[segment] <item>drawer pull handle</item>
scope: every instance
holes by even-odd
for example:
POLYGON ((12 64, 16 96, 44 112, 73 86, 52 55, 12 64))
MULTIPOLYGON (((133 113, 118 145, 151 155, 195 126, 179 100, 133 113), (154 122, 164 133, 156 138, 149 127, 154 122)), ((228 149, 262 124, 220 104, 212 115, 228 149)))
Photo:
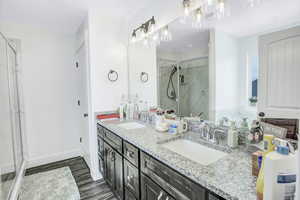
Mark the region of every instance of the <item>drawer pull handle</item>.
POLYGON ((163 195, 163 191, 160 191, 160 193, 157 199, 157 200, 161 200, 161 199, 163 195))
POLYGON ((127 149, 126 150, 127 153, 126 153, 128 157, 133 158, 134 158, 134 152, 127 149))
POLYGON ((128 182, 131 182, 133 178, 133 176, 129 176, 128 174, 127 178, 128 182))
POLYGON ((111 152, 111 157, 112 155, 111 160, 111 161, 115 161, 115 152, 111 152))

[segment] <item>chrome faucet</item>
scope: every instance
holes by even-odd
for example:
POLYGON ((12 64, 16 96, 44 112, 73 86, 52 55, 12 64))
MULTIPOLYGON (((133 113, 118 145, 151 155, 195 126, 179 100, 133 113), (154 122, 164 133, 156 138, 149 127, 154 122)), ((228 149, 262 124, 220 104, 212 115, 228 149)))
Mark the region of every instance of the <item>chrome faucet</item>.
POLYGON ((225 130, 217 128, 216 129, 215 128, 213 132, 214 138, 215 140, 213 141, 217 144, 221 143, 220 142, 220 138, 223 134, 224 137, 226 134, 225 130))

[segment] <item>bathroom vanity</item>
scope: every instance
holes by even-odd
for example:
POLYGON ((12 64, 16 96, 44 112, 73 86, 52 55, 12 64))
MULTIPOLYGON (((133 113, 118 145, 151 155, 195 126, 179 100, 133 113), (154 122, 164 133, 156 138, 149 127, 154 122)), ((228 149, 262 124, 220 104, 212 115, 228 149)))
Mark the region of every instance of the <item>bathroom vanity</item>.
MULTIPOLYGON (((143 128, 129 129, 125 129, 119 125, 127 122, 114 121, 106 122, 99 121, 97 125, 98 137, 98 146, 99 168, 106 181, 118 199, 133 200, 210 200, 237 199, 256 199, 255 190, 255 180, 251 175, 251 160, 250 155, 240 149, 234 150, 221 149, 217 150, 208 144, 201 143, 196 133, 189 132, 183 135, 175 136, 157 132, 150 126, 145 124, 143 128), (220 152, 218 159, 212 162, 195 162, 197 161, 180 154, 180 151, 174 151, 167 146, 173 141, 181 142, 188 141, 196 141, 202 144, 203 148, 202 153, 205 152, 205 148, 220 152)), ((208 156, 213 157, 215 156, 213 152, 208 151, 208 156)))

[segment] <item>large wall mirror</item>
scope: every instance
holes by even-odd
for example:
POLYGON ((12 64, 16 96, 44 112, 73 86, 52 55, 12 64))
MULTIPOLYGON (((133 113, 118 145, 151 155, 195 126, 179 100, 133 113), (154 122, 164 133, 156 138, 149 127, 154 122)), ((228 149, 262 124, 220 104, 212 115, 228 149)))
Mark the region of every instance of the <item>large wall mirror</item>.
MULTIPOLYGON (((257 104, 260 100, 259 91, 260 64, 259 45, 261 36, 296 27, 300 25, 299 18, 297 19, 299 2, 293 1, 285 2, 263 1, 259 4, 252 5, 244 1, 230 1, 230 14, 220 19, 204 13, 201 25, 195 23, 196 16, 182 16, 168 24, 163 25, 161 29, 152 35, 129 44, 129 87, 130 95, 138 94, 140 98, 147 100, 153 105, 165 109, 174 109, 177 115, 199 117, 203 119, 217 121, 224 117, 240 121, 244 118, 251 120, 257 117, 258 108, 257 104), (139 75, 142 71, 149 73, 149 81, 145 84, 139 83, 139 75)), ((189 12, 195 13, 197 8, 189 12)))

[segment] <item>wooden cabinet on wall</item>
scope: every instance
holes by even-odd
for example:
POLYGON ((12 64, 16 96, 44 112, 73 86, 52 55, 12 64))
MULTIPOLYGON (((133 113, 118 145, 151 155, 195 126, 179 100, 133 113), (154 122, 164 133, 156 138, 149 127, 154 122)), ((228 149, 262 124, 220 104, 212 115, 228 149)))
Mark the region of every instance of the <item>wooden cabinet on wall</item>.
POLYGON ((264 35, 259 38, 259 58, 260 62, 259 83, 259 91, 258 112, 264 112, 267 118, 293 118, 300 119, 300 75, 300 26, 286 30, 264 35))

